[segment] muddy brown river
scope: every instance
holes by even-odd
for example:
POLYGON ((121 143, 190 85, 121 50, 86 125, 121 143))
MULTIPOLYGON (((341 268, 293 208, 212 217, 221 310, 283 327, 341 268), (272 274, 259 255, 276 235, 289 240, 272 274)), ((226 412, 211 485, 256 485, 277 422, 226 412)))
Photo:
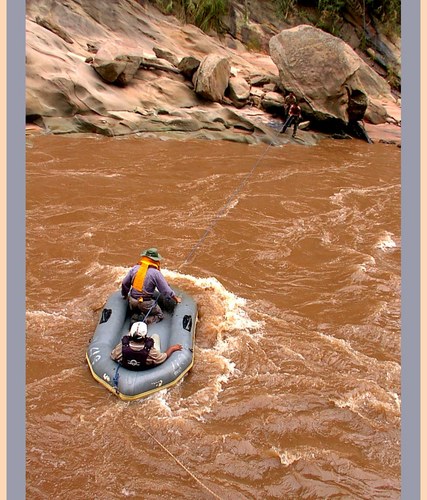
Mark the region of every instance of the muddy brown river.
POLYGON ((326 140, 313 147, 290 145, 271 148, 213 141, 162 141, 158 139, 48 136, 27 136, 26 205, 27 352, 26 395, 26 491, 28 500, 203 499, 400 499, 401 354, 400 349, 400 149, 392 145, 326 140), (194 296, 199 307, 194 368, 178 385, 138 401, 122 402, 92 378, 84 356, 104 304, 144 248, 154 246, 164 255, 163 272, 168 280, 194 296))

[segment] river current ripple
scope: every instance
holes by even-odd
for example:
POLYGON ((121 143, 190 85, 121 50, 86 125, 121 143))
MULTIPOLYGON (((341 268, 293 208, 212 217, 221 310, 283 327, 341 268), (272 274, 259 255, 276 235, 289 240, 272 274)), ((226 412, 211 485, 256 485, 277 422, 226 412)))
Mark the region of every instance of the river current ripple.
POLYGON ((237 196, 224 205, 265 151, 266 145, 251 146, 218 141, 165 141, 137 138, 31 136, 27 138, 27 204, 26 227, 27 261, 27 418, 27 499, 215 498, 230 499, 400 498, 400 151, 396 146, 348 141, 324 141, 313 147, 291 145, 270 148, 237 196), (163 267, 166 279, 195 296, 199 309, 194 368, 177 386, 132 403, 121 402, 92 378, 84 356, 106 298, 118 287, 129 266, 135 263, 142 249, 155 245, 165 257, 163 267), (185 261, 213 220, 215 224, 189 260, 185 261))

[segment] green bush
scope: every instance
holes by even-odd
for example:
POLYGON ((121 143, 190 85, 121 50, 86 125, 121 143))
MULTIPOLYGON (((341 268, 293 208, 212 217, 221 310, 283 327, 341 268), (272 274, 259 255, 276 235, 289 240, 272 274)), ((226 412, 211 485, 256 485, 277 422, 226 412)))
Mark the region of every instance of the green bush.
POLYGON ((286 20, 288 16, 294 7, 295 5, 295 0, 274 0, 276 5, 278 16, 286 20))
POLYGON ((400 26, 401 22, 401 0, 366 0, 366 9, 369 14, 375 17, 384 23, 389 23, 395 26, 400 26))
MULTIPOLYGON (((400 34, 401 16, 401 0, 272 0, 276 6, 278 16, 285 19, 297 9, 309 6, 317 10, 318 16, 317 26, 336 35, 343 17, 344 10, 350 12, 357 11, 365 14, 366 18, 374 18, 381 22, 385 34, 400 34)), ((175 15, 186 23, 194 24, 206 32, 212 29, 222 32, 222 17, 228 14, 229 0, 152 0, 162 12, 175 15)), ((248 1, 244 1, 245 15, 249 17, 248 1)))
POLYGON ((186 23, 194 24, 205 32, 214 29, 221 32, 221 20, 222 16, 227 15, 229 4, 228 0, 155 0, 155 3, 162 12, 169 14, 174 14, 186 23))

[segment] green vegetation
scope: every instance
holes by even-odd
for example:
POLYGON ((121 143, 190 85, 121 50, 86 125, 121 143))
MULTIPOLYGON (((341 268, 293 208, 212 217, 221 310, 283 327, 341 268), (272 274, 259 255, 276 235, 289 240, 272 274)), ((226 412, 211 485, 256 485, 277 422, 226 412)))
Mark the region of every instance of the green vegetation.
POLYGON ((376 18, 380 20, 384 24, 400 28, 401 22, 401 0, 366 0, 366 7, 367 13, 376 18))
POLYGON ((291 12, 309 7, 316 10, 318 15, 318 27, 332 32, 337 30, 336 23, 340 21, 345 11, 358 14, 367 18, 374 18, 384 25, 384 30, 390 33, 400 33, 401 17, 401 0, 274 0, 280 16, 286 19, 291 12))
POLYGON ((229 4, 228 0, 155 0, 156 4, 161 11, 168 14, 174 14, 185 22, 193 24, 197 26, 201 29, 206 32, 212 29, 218 31, 222 30, 221 20, 222 16, 227 15, 229 4))
POLYGON ((291 13, 295 6, 295 1, 297 0, 274 0, 276 5, 277 10, 279 17, 282 17, 283 19, 287 19, 289 14, 291 13))
POLYGON ((342 11, 346 5, 346 0, 318 0, 318 8, 320 12, 333 12, 338 14, 342 12, 342 11))
POLYGON ((249 51, 260 51, 261 49, 261 41, 258 34, 254 32, 249 32, 248 37, 246 42, 246 46, 249 51))
MULTIPOLYGON (((318 27, 333 34, 337 35, 345 12, 357 15, 366 20, 375 19, 381 23, 385 35, 395 34, 400 35, 401 13, 401 0, 272 0, 276 6, 278 17, 285 19, 308 8, 315 13, 317 19, 315 23, 318 27)), ((163 13, 175 15, 184 22, 193 24, 206 32, 212 29, 218 32, 223 31, 222 19, 228 14, 230 0, 152 0, 163 13)), ((245 21, 249 22, 250 8, 249 0, 244 0, 243 4, 245 21)))
POLYGON ((392 65, 391 65, 387 67, 387 81, 392 88, 400 92, 401 90, 401 79, 396 68, 392 65))
POLYGON ((318 9, 320 14, 320 18, 317 24, 319 28, 329 32, 334 35, 338 35, 339 32, 340 22, 342 19, 342 13, 346 5, 346 0, 318 0, 318 9))

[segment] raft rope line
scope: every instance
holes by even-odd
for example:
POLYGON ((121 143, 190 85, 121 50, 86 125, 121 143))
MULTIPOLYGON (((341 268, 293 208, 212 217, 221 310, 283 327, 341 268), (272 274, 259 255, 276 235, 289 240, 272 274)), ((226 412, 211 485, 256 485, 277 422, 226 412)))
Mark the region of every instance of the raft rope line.
POLYGON ((203 242, 209 234, 213 229, 219 220, 224 214, 227 208, 230 206, 231 202, 238 198, 238 196, 241 191, 255 171, 258 166, 264 158, 267 153, 269 149, 273 144, 274 139, 276 139, 282 130, 282 126, 277 133, 270 142, 262 154, 255 163, 251 169, 246 175, 242 181, 237 187, 231 194, 225 203, 218 211, 214 218, 203 234, 195 244, 185 259, 178 267, 178 271, 185 265, 189 262, 203 242))
POLYGON ((118 362, 114 377, 113 378, 113 386, 117 394, 119 392, 118 387, 119 375, 119 371, 120 365, 118 362))
MULTIPOLYGON (((281 130, 280 128, 277 135, 273 138, 265 149, 262 155, 258 159, 242 181, 232 193, 224 204, 220 209, 208 227, 190 251, 186 258, 177 269, 179 270, 183 266, 188 263, 195 253, 213 229, 218 221, 223 215, 230 204, 238 195, 253 174, 260 163, 263 160, 269 149, 272 145, 275 137, 276 139, 281 130)), ((147 434, 181 467, 199 484, 205 489, 214 497, 221 500, 221 498, 192 473, 176 456, 153 435, 146 429, 147 434)), ((117 387, 119 375, 117 370, 114 379, 114 385, 117 391, 117 387)), ((144 320, 157 302, 158 298, 145 316, 144 320)))
MULTIPOLYGON (((153 435, 145 428, 146 433, 165 451, 174 459, 176 463, 180 466, 197 482, 217 499, 221 500, 221 498, 216 494, 207 486, 190 471, 177 457, 171 452, 153 435)), ((118 364, 113 381, 116 392, 118 392, 118 388, 119 372, 120 365, 118 364)), ((143 319, 145 320, 153 308, 156 304, 158 300, 160 295, 159 295, 143 319)))
POLYGON ((221 498, 193 474, 180 460, 176 457, 154 436, 146 429, 145 430, 145 431, 155 442, 175 460, 177 464, 183 468, 192 478, 210 493, 216 498, 220 500, 221 500, 221 498))
MULTIPOLYGON (((189 262, 203 242, 207 237, 233 200, 237 198, 238 195, 253 174, 260 163, 263 160, 269 149, 273 144, 275 138, 277 138, 283 128, 280 128, 277 134, 270 142, 265 149, 262 155, 260 156, 251 169, 246 175, 242 181, 232 193, 224 204, 220 209, 210 224, 191 250, 186 258, 177 269, 179 270, 183 266, 189 262)), ((216 498, 221 500, 221 498, 192 473, 185 465, 154 436, 147 430, 146 431, 149 436, 169 455, 174 459, 177 464, 181 467, 198 483, 216 498)))
MULTIPOLYGON (((282 126, 267 146, 262 154, 254 164, 251 169, 246 175, 242 181, 231 194, 223 206, 219 210, 214 218, 203 234, 192 248, 184 261, 179 265, 178 270, 183 266, 189 262, 203 242, 208 236, 233 200, 237 199, 239 194, 266 155, 269 149, 273 144, 274 140, 278 137, 282 129, 282 126)), ((146 431, 153 440, 167 453, 174 459, 177 464, 181 467, 198 483, 216 498, 220 500, 222 499, 192 473, 186 466, 153 435, 148 431, 146 431)))

